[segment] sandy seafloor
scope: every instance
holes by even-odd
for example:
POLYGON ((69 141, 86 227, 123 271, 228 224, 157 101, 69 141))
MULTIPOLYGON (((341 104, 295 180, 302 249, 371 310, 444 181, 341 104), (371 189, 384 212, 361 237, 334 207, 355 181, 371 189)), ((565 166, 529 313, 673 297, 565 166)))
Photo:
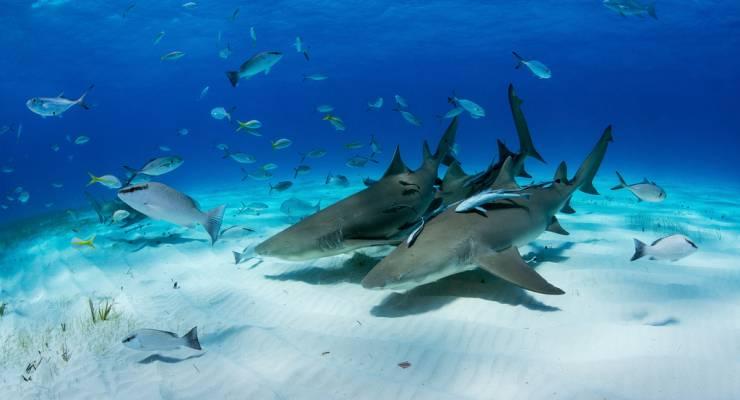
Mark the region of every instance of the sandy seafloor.
POLYGON ((98 223, 92 211, 79 211, 79 222, 63 212, 3 227, 0 261, 0 302, 9 303, 0 324, 0 399, 542 399, 740 399, 740 230, 738 189, 665 185, 669 199, 663 204, 638 204, 629 193, 608 191, 614 180, 603 171, 597 184, 603 196, 575 195, 572 203, 578 214, 558 216, 570 237, 546 233, 522 252, 545 278, 567 292, 562 297, 526 292, 481 271, 466 272, 403 294, 364 290, 358 283, 387 247, 303 263, 270 260, 235 265, 231 252, 256 243, 289 224, 279 211, 280 202, 292 196, 327 204, 360 187, 336 190, 314 181, 273 196, 253 190, 206 190, 191 193, 206 209, 226 201, 229 206, 224 226, 244 224, 257 232, 231 231, 211 248, 204 230, 183 228, 159 222, 129 233, 98 223), (129 331, 140 328, 164 329, 182 334, 197 324, 204 351, 180 350, 153 354, 126 349, 120 342, 129 331), (678 262, 640 260, 630 263, 633 236, 648 242, 678 230, 689 235, 701 250, 678 262), (91 324, 87 300, 113 299, 115 318, 91 324), (234 214, 241 202, 266 201, 271 208, 259 216, 234 214), (72 248, 70 238, 97 233, 96 249, 72 248), (69 361, 62 360, 62 349, 66 347, 69 361))

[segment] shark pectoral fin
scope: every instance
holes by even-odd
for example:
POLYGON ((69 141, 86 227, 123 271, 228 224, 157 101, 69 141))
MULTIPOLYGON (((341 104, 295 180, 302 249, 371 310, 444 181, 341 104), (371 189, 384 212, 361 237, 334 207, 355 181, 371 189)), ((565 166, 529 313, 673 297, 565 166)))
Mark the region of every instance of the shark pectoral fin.
POLYGON ((569 235, 569 231, 568 233, 560 224, 558 220, 555 216, 553 216, 550 224, 546 229, 547 231, 563 235, 569 235))
POLYGON ((577 211, 574 210, 570 204, 570 199, 568 199, 568 200, 565 204, 561 210, 561 212, 565 213, 566 214, 573 214, 577 211))
POLYGON ((498 277, 508 281, 528 290, 544 294, 558 295, 566 293, 565 292, 549 283, 522 259, 517 248, 512 246, 503 251, 497 252, 493 250, 489 250, 479 251, 475 257, 475 261, 481 268, 498 277))

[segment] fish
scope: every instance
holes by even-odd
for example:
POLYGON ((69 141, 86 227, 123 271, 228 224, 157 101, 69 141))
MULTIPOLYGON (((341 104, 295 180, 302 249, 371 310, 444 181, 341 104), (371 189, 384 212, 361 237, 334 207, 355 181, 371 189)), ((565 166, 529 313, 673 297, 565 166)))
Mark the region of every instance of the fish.
POLYGON ((320 201, 313 205, 304 200, 299 199, 294 197, 289 198, 291 199, 286 200, 281 204, 280 208, 281 212, 282 212, 290 217, 302 218, 317 212, 320 210, 320 201))
POLYGON ((644 4, 639 2, 636 0, 603 0, 603 5, 607 8, 615 12, 624 17, 629 16, 638 16, 643 17, 647 15, 654 19, 658 19, 655 9, 655 3, 648 3, 644 4))
POLYGON ((455 117, 459 115, 466 110, 459 106, 456 106, 450 110, 442 116, 442 118, 447 119, 455 117))
POLYGON ((260 169, 250 172, 246 172, 246 170, 242 169, 242 171, 245 175, 242 179, 242 180, 246 180, 246 178, 250 178, 254 180, 261 181, 267 180, 272 178, 273 174, 267 171, 260 169))
POLYGON ((228 149, 226 149, 223 158, 230 158, 235 161, 242 164, 251 164, 256 162, 256 158, 252 155, 241 152, 232 152, 228 149))
POLYGON ((126 210, 117 210, 113 213, 112 218, 112 222, 116 223, 120 222, 124 220, 130 216, 130 212, 126 210))
POLYGON ((293 46, 296 50, 296 52, 301 53, 303 52, 303 44, 302 40, 300 36, 297 36, 293 45, 293 46))
POLYGON ((231 20, 234 21, 235 21, 240 12, 240 8, 238 6, 233 12, 231 16, 231 20))
POLYGON ((257 255, 295 261, 309 260, 341 254, 365 247, 385 245, 396 245, 403 241, 407 227, 415 225, 419 221, 434 202, 438 168, 448 153, 456 135, 458 119, 454 119, 440 139, 436 152, 432 154, 427 144, 423 145, 423 163, 417 170, 413 171, 407 167, 401 158, 400 151, 397 146, 390 164, 382 178, 376 183, 361 191, 351 195, 312 215, 263 241, 255 249, 257 255), (402 193, 407 189, 399 181, 415 185, 420 189, 410 195, 402 193))
POLYGON ((181 166, 185 162, 180 156, 167 156, 165 157, 160 157, 149 160, 142 168, 136 169, 125 166, 124 167, 131 175, 130 181, 135 177, 139 175, 156 176, 160 176, 173 171, 181 166))
POLYGON ((54 182, 50 185, 54 188, 58 189, 63 187, 63 184, 58 182, 54 182))
POLYGON ((160 31, 155 38, 153 42, 153 45, 157 45, 162 39, 165 35, 165 33, 164 31, 160 31))
MULTIPOLYGON (((63 113, 67 111, 74 106, 79 106, 84 109, 89 111, 90 107, 85 101, 85 99, 88 94, 94 87, 92 84, 80 97, 75 100, 63 97, 63 93, 61 93, 56 97, 33 97, 26 101, 27 108, 34 113, 40 115, 43 119, 50 116, 57 117, 61 117, 63 113)), ((17 136, 20 137, 20 131, 23 129, 19 127, 17 132, 17 136)))
POLYGON ((17 200, 21 203, 25 204, 26 203, 30 200, 30 193, 26 191, 21 191, 18 195, 17 200))
POLYGON ((209 86, 205 86, 201 91, 199 96, 199 100, 202 100, 208 93, 210 88, 209 86))
POLYGON ((415 126, 420 126, 422 125, 422 121, 420 119, 410 112, 405 110, 399 109, 397 109, 393 110, 399 112, 406 121, 415 126))
POLYGON ((299 165, 293 170, 295 171, 294 175, 294 179, 301 175, 307 174, 311 169, 311 167, 307 165, 299 165))
POLYGON ((102 185, 112 189, 117 189, 122 187, 121 181, 115 176, 109 174, 98 177, 93 175, 93 174, 88 172, 89 177, 90 175, 90 180, 87 185, 89 186, 93 184, 98 183, 102 184, 102 185))
POLYGON ((329 172, 326 179, 325 184, 330 184, 341 187, 348 187, 350 183, 349 184, 349 180, 346 176, 342 175, 334 175, 330 173, 329 172))
POLYGON ((272 148, 275 150, 284 149, 292 145, 292 141, 289 139, 285 138, 281 138, 271 142, 272 148))
POLYGON ((369 162, 378 163, 378 161, 372 158, 358 155, 359 156, 354 156, 349 159, 346 163, 347 167, 358 168, 363 168, 369 162))
POLYGON ((523 66, 527 67, 533 75, 540 79, 547 79, 551 78, 552 74, 549 68, 541 62, 536 60, 526 60, 518 54, 516 52, 512 52, 517 62, 515 69, 519 69, 523 66))
POLYGON ((261 202, 253 202, 248 204, 244 207, 244 208, 253 212, 257 215, 258 215, 264 210, 268 209, 270 207, 266 204, 261 202))
POLYGON ((223 59, 228 59, 229 57, 232 53, 232 51, 229 44, 227 42, 227 46, 219 51, 219 57, 223 59))
POLYGON ((328 114, 323 117, 323 120, 328 121, 334 126, 335 130, 342 131, 344 131, 346 128, 342 119, 336 116, 329 114, 328 114))
POLYGON ((84 246, 92 248, 95 248, 94 241, 96 237, 97 236, 93 235, 87 239, 81 239, 76 237, 71 240, 72 245, 81 247, 84 246))
POLYGON ((380 146, 377 142, 374 136, 375 135, 371 135, 370 145, 371 149, 371 154, 370 158, 373 158, 376 154, 380 154, 382 152, 380 146))
POLYGON ((282 192, 292 187, 293 183, 290 181, 281 181, 274 185, 270 184, 269 185, 270 189, 269 194, 271 194, 273 190, 277 191, 278 192, 282 192))
POLYGON ((634 238, 635 251, 630 261, 634 261, 646 256, 651 260, 665 260, 676 261, 687 256, 692 254, 698 250, 697 245, 690 239, 684 235, 680 234, 674 234, 659 239, 648 245, 634 238))
POLYGON ((52 151, 57 152, 60 150, 60 146, 56 144, 53 144, 51 147, 52 151))
POLYGON ((344 147, 351 150, 358 149, 364 147, 364 144, 359 142, 351 142, 345 144, 344 147))
POLYGON ((488 204, 490 204, 502 199, 529 198, 529 193, 515 192, 499 189, 489 189, 476 194, 460 202, 455 208, 455 212, 466 212, 474 210, 485 214, 486 210, 481 206, 488 204))
MULTIPOLYGON (((612 138, 611 125, 604 131, 572 179, 568 179, 565 163, 559 164, 552 185, 541 185, 525 189, 530 199, 512 199, 511 203, 485 207, 485 217, 477 213, 458 213, 451 206, 425 222, 424 228, 413 243, 397 246, 360 281, 364 289, 406 291, 422 285, 437 281, 448 276, 479 267, 500 278, 530 291, 552 295, 564 294, 563 290, 552 284, 526 263, 519 253, 518 247, 526 244, 546 231, 564 235, 568 234, 554 215, 564 207, 575 192, 586 187, 593 187, 592 181, 602 162, 612 138)), ((513 157, 507 157, 491 189, 518 189, 515 178, 513 157)))
POLYGON ((248 79, 260 73, 268 74, 273 66, 278 62, 279 62, 283 55, 281 52, 273 51, 266 51, 255 54, 241 65, 238 71, 227 71, 226 74, 232 87, 236 87, 240 79, 248 79))
POLYGON ((642 201, 649 202, 663 202, 666 198, 666 192, 654 182, 650 182, 646 177, 642 182, 633 184, 627 184, 626 182, 619 172, 616 173, 620 183, 612 188, 610 190, 618 190, 626 188, 629 191, 638 199, 638 202, 642 201))
POLYGON ((451 104, 456 108, 460 108, 469 113, 472 118, 477 119, 485 116, 485 110, 481 106, 474 102, 470 100, 466 99, 461 99, 453 96, 447 100, 451 104))
POLYGON ((255 130, 262 128, 262 123, 257 120, 250 120, 245 122, 237 121, 238 127, 236 130, 238 132, 244 129, 249 133, 258 136, 262 136, 255 130))
POLYGON ((298 153, 302 156, 301 157, 300 163, 304 162, 306 158, 310 158, 315 159, 320 158, 326 155, 326 153, 327 153, 325 149, 315 149, 305 153, 298 153))
MULTIPOLYGON (((221 120, 225 118, 230 121, 231 121, 231 114, 223 107, 216 107, 211 110, 210 114, 213 118, 217 120, 221 120)), ((230 111, 233 111, 233 107, 232 110, 230 111)))
POLYGON ((181 4, 183 5, 181 6, 186 9, 192 9, 196 7, 197 7, 197 3, 192 1, 181 4))
POLYGON ((175 224, 189 227, 198 224, 202 225, 210 236, 212 245, 217 241, 224 215, 225 205, 221 205, 207 212, 201 211, 197 203, 190 197, 164 184, 156 182, 150 182, 128 186, 118 190, 119 199, 135 210, 155 220, 161 220, 175 224))
POLYGON ((303 77, 303 81, 309 80, 314 81, 320 81, 327 80, 328 76, 324 74, 321 74, 317 73, 315 74, 304 74, 303 77))
POLYGON ((260 168, 265 171, 269 171, 274 170, 278 168, 278 165, 273 163, 266 163, 260 168))
POLYGON ((161 145, 158 147, 161 151, 166 152, 170 152, 171 150, 172 149, 168 146, 161 145))
POLYGON ((384 101, 382 97, 379 97, 374 100, 370 102, 368 102, 368 110, 378 110, 382 108, 384 101))
POLYGON ((400 108, 408 108, 408 104, 405 98, 397 94, 394 97, 394 99, 399 109, 400 108))
POLYGON ((197 327, 193 327, 190 331, 181 337, 172 332, 153 329, 142 329, 129 333, 122 341, 123 345, 134 350, 147 351, 162 351, 175 350, 184 347, 190 348, 196 350, 202 350, 197 333, 197 327))
POLYGON ((10 174, 14 172, 16 170, 12 167, 8 166, 3 166, 0 170, 2 172, 6 174, 10 174))
POLYGON ((160 57, 161 61, 172 61, 177 60, 181 58, 185 55, 185 53, 181 51, 172 51, 170 52, 165 54, 160 57))
POLYGON ((250 36, 254 43, 255 42, 256 44, 257 38, 256 31, 253 25, 251 28, 250 26, 250 36))
POLYGON ((79 136, 75 138, 74 143, 78 145, 82 145, 88 143, 90 140, 90 138, 86 136, 79 136))
POLYGON ((177 131, 178 136, 179 136, 184 137, 182 136, 187 136, 189 134, 189 130, 186 128, 182 128, 177 131))
POLYGON ((334 107, 330 105, 326 104, 321 104, 323 105, 319 105, 316 107, 316 111, 320 113, 329 113, 333 111, 334 111, 334 107))

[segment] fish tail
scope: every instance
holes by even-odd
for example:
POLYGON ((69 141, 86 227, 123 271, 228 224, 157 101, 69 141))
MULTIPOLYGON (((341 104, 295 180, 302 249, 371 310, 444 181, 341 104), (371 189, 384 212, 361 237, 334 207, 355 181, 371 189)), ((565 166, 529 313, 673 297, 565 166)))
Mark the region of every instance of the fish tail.
POLYGON ((88 186, 89 186, 95 183, 100 181, 100 179, 92 174, 93 173, 88 172, 89 177, 90 175, 90 180, 87 185, 88 186))
POLYGON ((89 86, 83 94, 76 100, 76 104, 77 104, 81 107, 86 110, 89 110, 91 107, 86 103, 84 102, 85 98, 89 92, 91 90, 94 88, 94 84, 89 86))
POLYGON ((655 3, 649 3, 647 7, 647 11, 648 15, 657 20, 658 19, 655 8, 655 3))
POLYGON ((515 67, 515 69, 519 69, 523 64, 524 59, 517 53, 514 51, 512 51, 513 56, 514 56, 517 61, 517 63, 515 67))
POLYGON ((206 230, 211 238, 212 246, 217 240, 220 232, 225 210, 225 205, 220 205, 222 206, 217 207, 210 211, 206 215, 206 220, 203 225, 206 230))
POLYGON ((239 73, 236 71, 227 71, 226 74, 227 77, 232 86, 232 87, 236 87, 238 83, 239 79, 239 73))
POLYGON ((242 260, 244 255, 243 253, 235 252, 237 251, 232 251, 234 257, 235 263, 235 264, 239 264, 242 260))
POLYGON ((611 190, 618 190, 627 187, 627 184, 624 179, 618 171, 615 171, 617 176, 618 176, 619 182, 619 184, 611 188, 611 190))
POLYGON ((182 336, 185 346, 197 350, 202 350, 197 334, 197 326, 192 328, 189 332, 182 336))
POLYGON ((632 239, 634 240, 635 250, 634 254, 630 260, 630 261, 634 261, 645 256, 646 255, 646 251, 647 245, 643 242, 637 239, 632 239))

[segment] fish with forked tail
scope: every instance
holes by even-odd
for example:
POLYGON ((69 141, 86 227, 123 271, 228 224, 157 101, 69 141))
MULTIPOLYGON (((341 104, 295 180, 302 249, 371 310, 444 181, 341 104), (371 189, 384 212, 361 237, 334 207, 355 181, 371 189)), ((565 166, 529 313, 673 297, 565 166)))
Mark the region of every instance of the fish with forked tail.
POLYGON ((190 331, 181 337, 172 332, 153 329, 140 329, 133 332, 126 336, 122 341, 125 346, 134 350, 147 351, 160 351, 175 350, 184 347, 190 348, 196 350, 202 350, 197 333, 197 327, 193 327, 190 331))

